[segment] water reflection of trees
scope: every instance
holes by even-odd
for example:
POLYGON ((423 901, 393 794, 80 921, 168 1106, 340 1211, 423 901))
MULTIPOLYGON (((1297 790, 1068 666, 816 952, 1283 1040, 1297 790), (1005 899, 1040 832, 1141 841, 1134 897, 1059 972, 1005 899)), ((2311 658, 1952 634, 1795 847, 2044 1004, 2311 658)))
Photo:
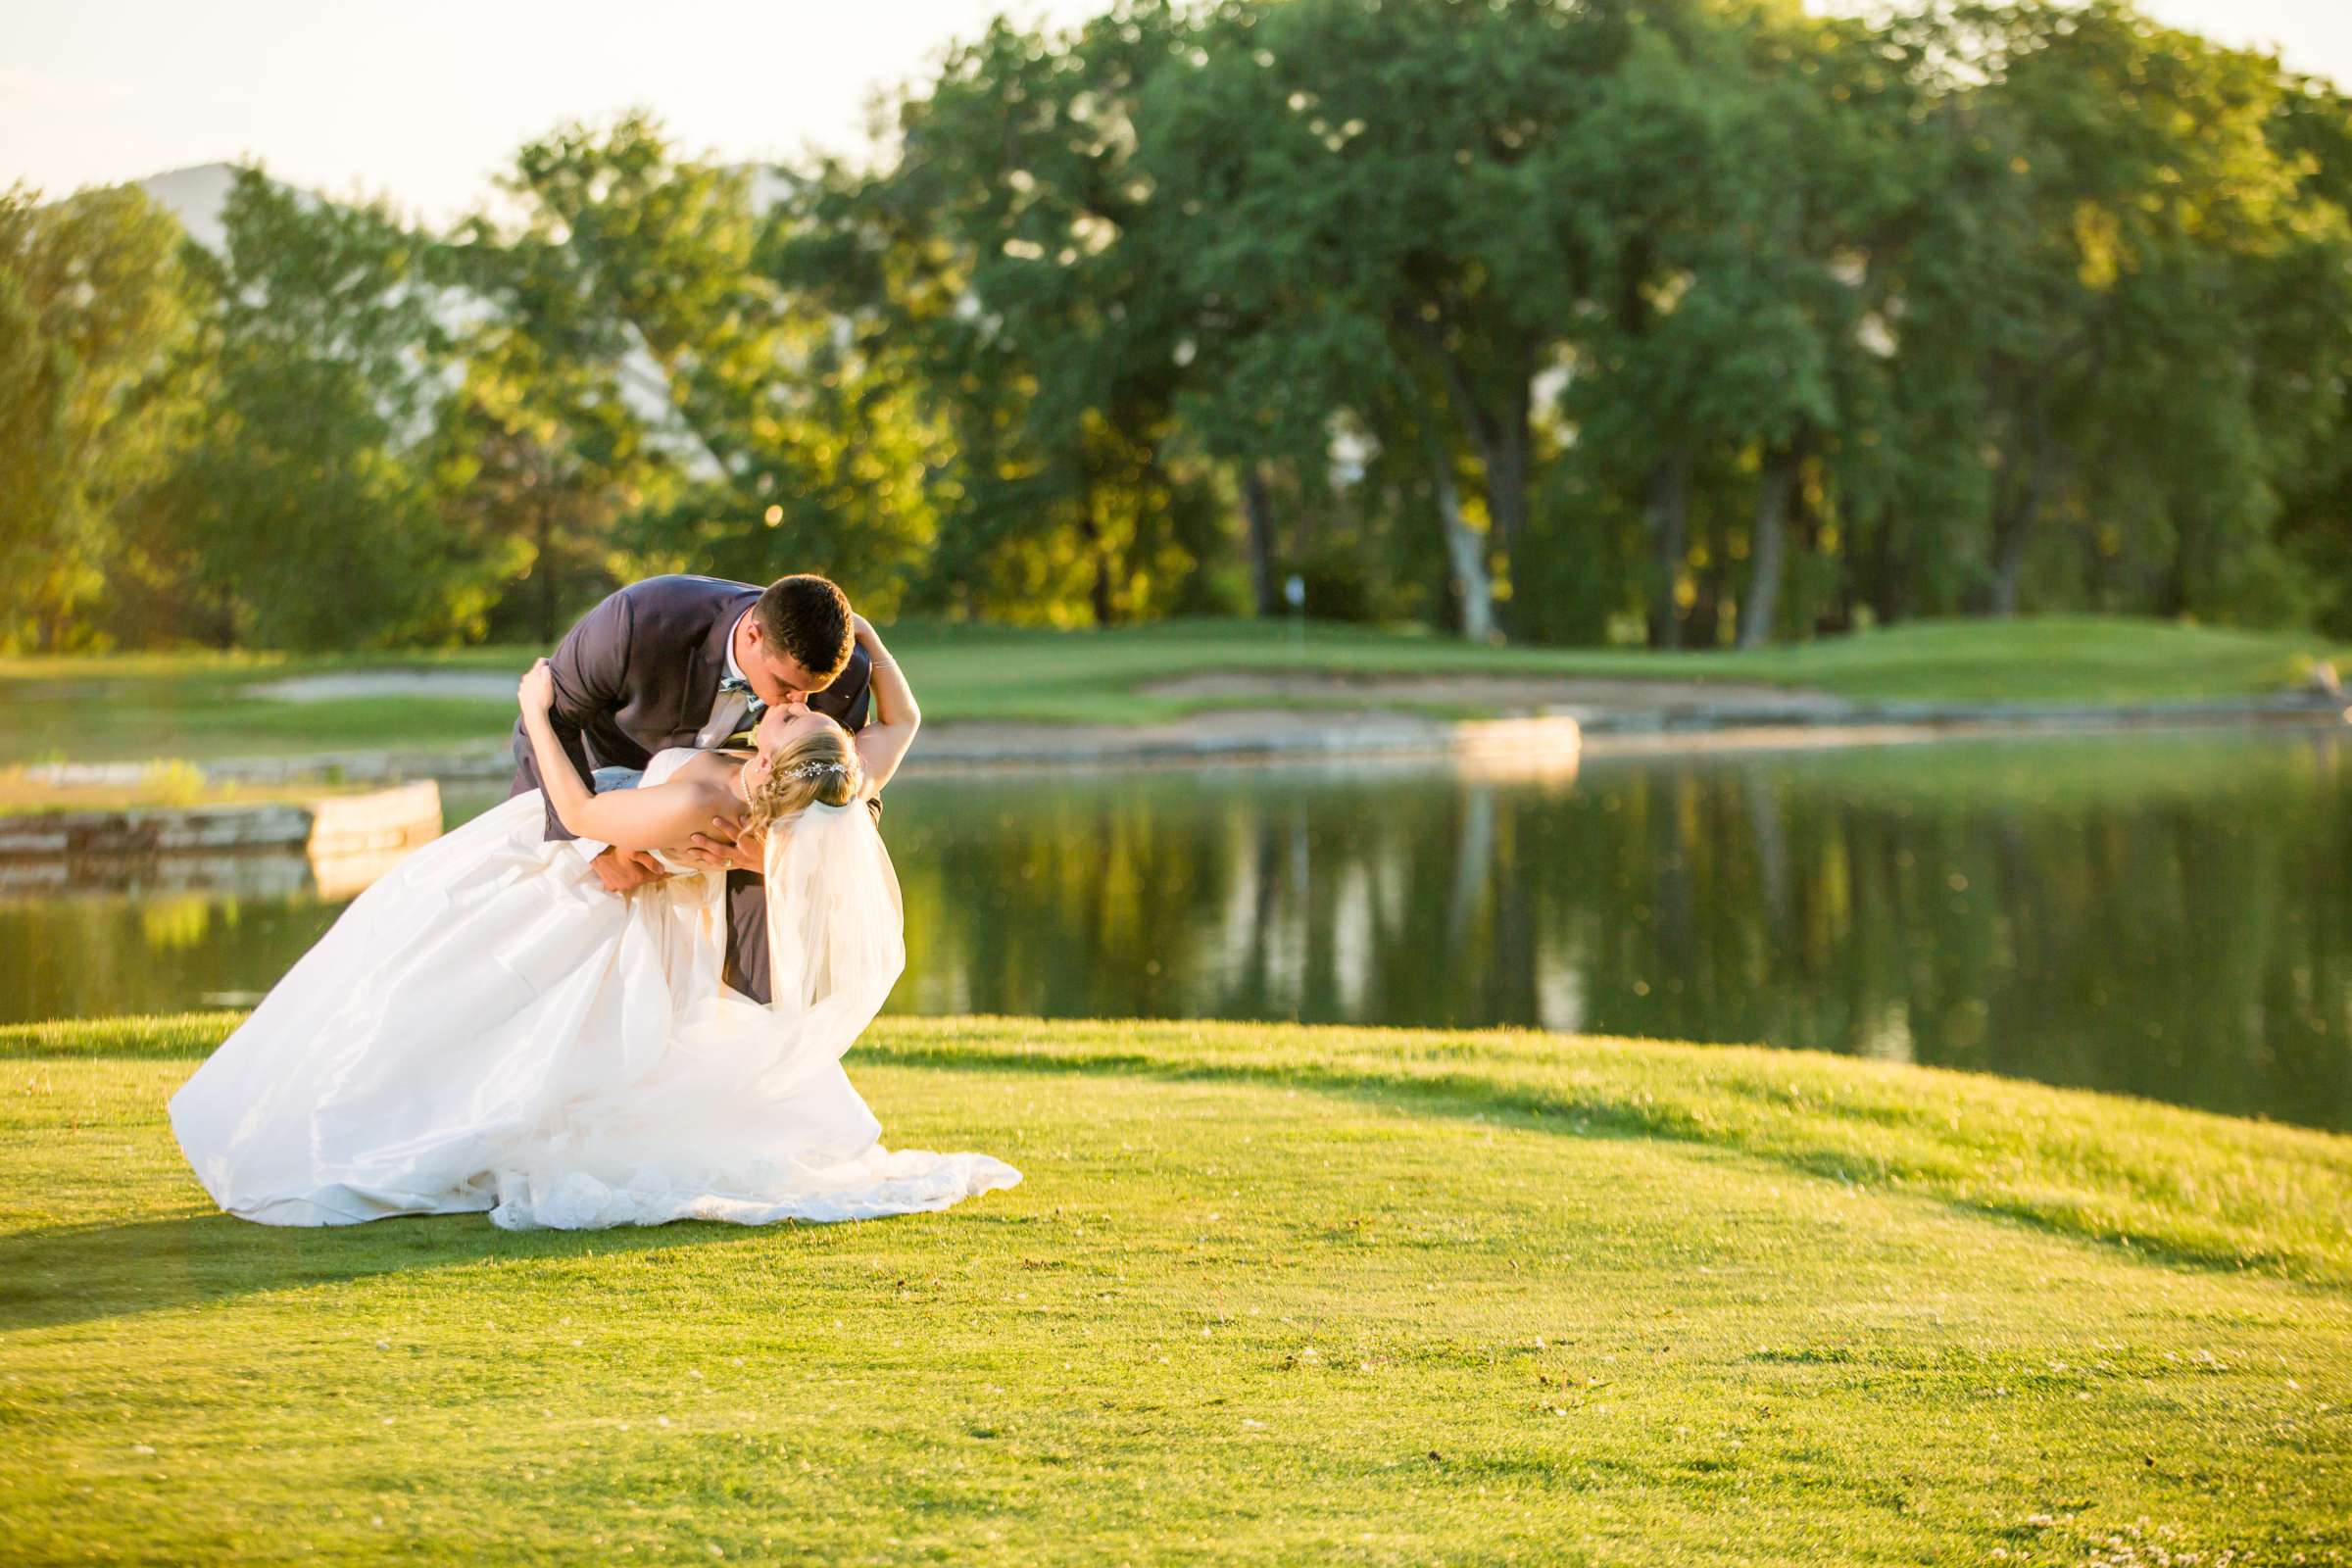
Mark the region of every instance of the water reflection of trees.
POLYGON ((215 894, 181 890, 0 902, 0 1022, 118 1013, 168 1012, 248 999, 273 984, 329 925, 337 909, 310 896, 215 894))
MULTIPOLYGON (((886 829, 906 896, 910 968, 893 1003, 904 1011, 1244 1017, 1464 1026, 1514 1024, 1715 1041, 1762 1041, 1983 1069, 2352 1128, 2352 787, 2338 747, 2284 742, 2139 742, 2107 749, 2067 744, 1589 765, 1577 784, 1467 782, 1440 772, 1250 771, 910 780, 895 788, 886 829)), ((334 915, 314 894, 251 887, 207 896, 162 881, 98 898, 26 890, 0 900, 0 1010, 15 1018, 179 1008, 274 984, 334 915)))
POLYGON ((904 790, 892 823, 917 966, 896 1000, 903 1008, 1254 1017, 1452 1025, 1521 1024, 1717 1041, 1758 1040, 2025 1075, 2305 1120, 2352 1124, 2352 1068, 2345 1042, 2352 923, 2343 789, 2332 753, 2263 747, 2222 795, 2102 788, 2080 774, 2149 763, 2052 752, 2050 788, 1939 786, 1934 754, 1914 754, 1922 788, 1852 787, 1839 769, 1766 758, 1593 767, 1576 789, 1389 774, 1348 779, 1298 774, 944 782, 904 790))

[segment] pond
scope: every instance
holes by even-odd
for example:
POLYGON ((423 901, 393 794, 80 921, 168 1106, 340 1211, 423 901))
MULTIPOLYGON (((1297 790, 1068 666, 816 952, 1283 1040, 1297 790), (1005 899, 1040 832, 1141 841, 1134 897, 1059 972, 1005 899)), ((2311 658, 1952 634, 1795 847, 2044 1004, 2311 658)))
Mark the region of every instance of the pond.
MULTIPOLYGON (((1262 1019, 1434 1026, 1507 1025, 1825 1050, 2016 1075, 2332 1128, 2352 1129, 2352 739, 2341 732, 1979 740, 1824 751, 1591 759, 1573 779, 1488 781, 1434 768, 1109 770, 910 778, 893 788, 885 829, 906 892, 910 964, 893 1010, 1262 1019)), ((336 915, 297 860, 264 859, 191 871, 162 863, 115 874, 116 886, 0 891, 0 1020, 250 1004, 336 915)), ((451 793, 452 819, 482 808, 501 792, 451 793)))

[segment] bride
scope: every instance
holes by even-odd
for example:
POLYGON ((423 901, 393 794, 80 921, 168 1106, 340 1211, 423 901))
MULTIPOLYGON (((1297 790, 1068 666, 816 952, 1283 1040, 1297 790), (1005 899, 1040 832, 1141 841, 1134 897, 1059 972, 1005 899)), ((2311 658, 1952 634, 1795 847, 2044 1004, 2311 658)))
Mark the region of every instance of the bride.
POLYGON ((638 788, 592 795, 548 723, 553 681, 541 660, 517 693, 549 799, 523 793, 410 856, 361 896, 171 1101, 172 1128, 207 1192, 227 1212, 270 1225, 344 1225, 391 1215, 485 1211, 505 1229, 583 1229, 689 1218, 746 1223, 844 1220, 934 1209, 1020 1181, 1018 1171, 983 1154, 883 1150, 877 1124, 838 1061, 879 1009, 905 964, 899 886, 869 808, 910 742, 917 715, 909 689, 860 616, 857 633, 888 672, 875 680, 875 718, 856 737, 797 703, 768 710, 757 728, 755 755, 671 749, 653 756, 638 788), (676 874, 616 899, 569 844, 542 842, 549 803, 568 831, 624 849, 672 850, 723 815, 763 836, 772 1003, 762 1005, 724 985, 725 875, 663 858, 676 874))

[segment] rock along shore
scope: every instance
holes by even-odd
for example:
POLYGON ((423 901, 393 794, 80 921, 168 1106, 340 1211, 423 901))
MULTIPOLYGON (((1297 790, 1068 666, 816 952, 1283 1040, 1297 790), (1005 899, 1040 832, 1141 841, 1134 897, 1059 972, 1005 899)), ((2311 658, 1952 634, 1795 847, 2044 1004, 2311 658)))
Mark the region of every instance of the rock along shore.
POLYGON ((27 881, 24 864, 64 865, 86 859, 218 858, 261 852, 302 851, 321 887, 368 880, 393 858, 441 834, 443 814, 438 781, 428 777, 364 793, 334 794, 306 802, 34 812, 0 817, 0 889, 18 889, 27 881))

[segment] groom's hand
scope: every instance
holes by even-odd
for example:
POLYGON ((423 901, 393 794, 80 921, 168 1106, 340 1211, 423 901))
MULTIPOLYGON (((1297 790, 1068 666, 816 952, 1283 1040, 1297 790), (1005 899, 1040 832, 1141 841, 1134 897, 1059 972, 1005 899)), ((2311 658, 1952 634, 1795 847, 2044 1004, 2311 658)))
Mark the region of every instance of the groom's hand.
POLYGON ((610 893, 624 894, 663 877, 668 872, 651 852, 608 848, 592 858, 589 864, 603 886, 610 893))
POLYGON ((685 849, 674 852, 680 858, 708 869, 738 869, 758 873, 764 869, 763 843, 759 837, 742 835, 740 818, 719 815, 711 817, 709 831, 694 833, 685 849))

